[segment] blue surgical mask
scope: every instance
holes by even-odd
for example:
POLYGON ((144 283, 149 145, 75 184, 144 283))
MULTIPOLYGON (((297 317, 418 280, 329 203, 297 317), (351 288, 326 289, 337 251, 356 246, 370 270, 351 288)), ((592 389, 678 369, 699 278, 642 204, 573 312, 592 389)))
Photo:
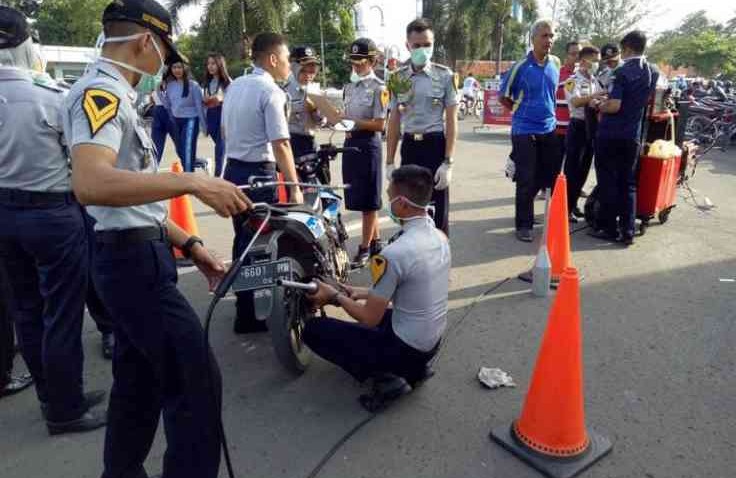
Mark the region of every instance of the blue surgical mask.
MULTIPOLYGON (((126 63, 120 62, 101 56, 98 58, 102 61, 113 64, 134 72, 140 74, 141 78, 135 88, 140 95, 144 95, 152 93, 158 86, 161 83, 166 65, 162 54, 158 45, 153 35, 151 38, 155 50, 159 57, 160 63, 158 71, 154 74, 148 73, 138 68, 126 63)), ((141 33, 127 36, 106 38, 103 36, 97 40, 97 47, 99 48, 106 43, 119 43, 134 40, 149 33, 141 33)))
POLYGON ((433 46, 428 47, 424 47, 416 48, 411 51, 411 61, 413 65, 418 67, 423 66, 429 63, 433 55, 433 46))
POLYGON ((351 73, 350 77, 350 81, 355 84, 359 82, 363 79, 360 75, 353 70, 351 73))

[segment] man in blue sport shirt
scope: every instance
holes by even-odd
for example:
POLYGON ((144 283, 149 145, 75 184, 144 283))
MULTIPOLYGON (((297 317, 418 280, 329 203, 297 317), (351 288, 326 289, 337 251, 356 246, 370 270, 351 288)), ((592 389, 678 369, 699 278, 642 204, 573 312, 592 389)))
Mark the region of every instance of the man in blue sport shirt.
POLYGON ((633 244, 635 216, 636 180, 637 165, 640 149, 640 140, 644 115, 648 103, 655 89, 659 74, 655 66, 646 62, 643 56, 647 40, 643 32, 635 30, 625 35, 620 44, 624 63, 615 70, 609 87, 608 98, 593 103, 603 114, 598 130, 596 149, 596 171, 601 200, 600 230, 590 231, 591 236, 609 241, 617 240, 627 246, 633 244))
POLYGON ((555 136, 556 120, 555 116, 556 92, 559 80, 560 59, 550 54, 555 34, 552 22, 548 20, 539 20, 533 26, 531 32, 531 40, 533 48, 524 59, 516 63, 504 78, 501 87, 502 95, 501 102, 512 110, 512 157, 515 163, 515 179, 516 185, 515 214, 516 237, 521 241, 530 243, 533 239, 532 232, 534 210, 534 198, 539 190, 552 186, 555 176, 559 172, 561 165, 560 143, 555 136))

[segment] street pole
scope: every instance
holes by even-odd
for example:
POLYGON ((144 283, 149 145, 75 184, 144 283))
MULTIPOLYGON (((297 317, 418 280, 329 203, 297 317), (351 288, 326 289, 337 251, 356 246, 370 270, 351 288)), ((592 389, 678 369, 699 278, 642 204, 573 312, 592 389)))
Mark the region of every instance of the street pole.
POLYGON ((322 88, 327 88, 326 81, 325 56, 324 46, 325 48, 324 39, 322 17, 322 13, 320 9, 319 14, 320 40, 321 56, 322 83, 322 88))
POLYGON ((240 0, 241 19, 241 23, 242 27, 241 34, 241 38, 243 50, 243 60, 246 61, 248 60, 248 53, 246 31, 246 0, 240 0))

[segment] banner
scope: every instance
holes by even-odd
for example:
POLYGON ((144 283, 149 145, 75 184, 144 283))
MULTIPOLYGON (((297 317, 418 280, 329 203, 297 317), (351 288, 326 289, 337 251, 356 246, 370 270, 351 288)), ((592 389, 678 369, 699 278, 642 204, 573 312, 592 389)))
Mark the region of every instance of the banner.
POLYGON ((486 88, 484 92, 484 104, 483 125, 510 125, 512 120, 512 115, 511 111, 500 103, 500 80, 490 80, 486 82, 486 88))

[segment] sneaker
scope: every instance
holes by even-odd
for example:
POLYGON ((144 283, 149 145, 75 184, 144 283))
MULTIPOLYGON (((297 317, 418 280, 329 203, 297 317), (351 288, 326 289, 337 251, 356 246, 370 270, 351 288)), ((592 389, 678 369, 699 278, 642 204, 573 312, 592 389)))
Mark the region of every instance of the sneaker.
POLYGON ((608 241, 613 242, 617 240, 618 236, 617 234, 602 230, 593 230, 588 232, 588 235, 591 237, 608 241))
POLYGON ((368 247, 359 246, 358 250, 352 261, 352 268, 361 268, 366 266, 370 258, 370 248, 368 247))
POLYGON ((385 244, 382 240, 378 239, 376 240, 371 241, 369 248, 370 252, 370 256, 372 256, 380 254, 382 250, 385 246, 385 244))
POLYGON ((532 234, 531 229, 527 228, 521 228, 516 230, 516 236, 519 241, 526 242, 530 243, 533 242, 533 238, 532 234))
POLYGON ((57 422, 47 421, 47 428, 51 436, 56 435, 70 433, 80 433, 90 431, 104 427, 106 424, 106 412, 98 411, 88 411, 78 418, 73 420, 62 422, 57 422))
POLYGON ((372 413, 380 411, 387 407, 390 403, 412 391, 412 387, 404 378, 391 374, 383 374, 373 379, 373 388, 371 393, 361 395, 358 400, 366 410, 372 413))

